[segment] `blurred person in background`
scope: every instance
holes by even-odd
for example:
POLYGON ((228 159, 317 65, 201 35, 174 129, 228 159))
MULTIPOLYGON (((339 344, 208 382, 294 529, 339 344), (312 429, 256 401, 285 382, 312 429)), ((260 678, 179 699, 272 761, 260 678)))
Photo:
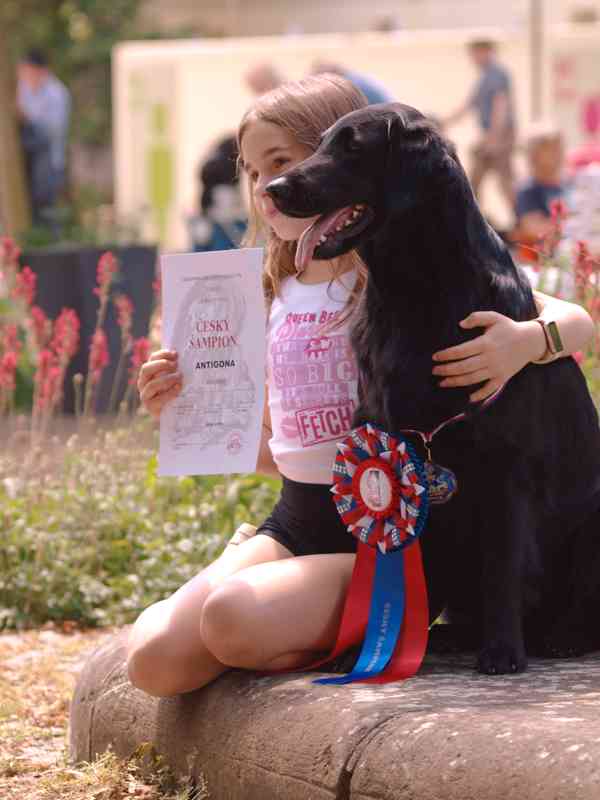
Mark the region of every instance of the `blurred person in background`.
POLYGON ((251 67, 245 72, 244 77, 246 85, 253 94, 258 97, 280 86, 286 79, 273 64, 269 62, 262 62, 251 67))
POLYGON ((512 161, 515 144, 515 123, 511 79, 507 70, 499 64, 496 58, 496 46, 494 42, 486 40, 475 40, 468 45, 469 55, 480 73, 480 77, 464 104, 448 117, 440 119, 441 125, 446 128, 454 124, 471 112, 475 112, 480 132, 480 138, 472 150, 473 160, 469 177, 475 194, 479 201, 482 181, 488 173, 495 172, 498 176, 501 192, 511 212, 514 212, 515 197, 512 161))
POLYGON ((371 77, 350 70, 339 64, 326 61, 315 61, 311 67, 310 74, 315 75, 328 73, 329 74, 336 74, 347 79, 355 86, 360 89, 366 98, 369 104, 392 102, 394 99, 384 86, 371 77))
POLYGON ((195 252, 233 249, 239 246, 246 229, 246 213, 240 189, 237 165, 238 151, 235 136, 231 134, 217 143, 199 169, 198 176, 201 185, 200 202, 200 214, 189 219, 188 226, 192 244, 192 248, 195 252))
POLYGON ((29 51, 19 62, 17 76, 17 107, 21 124, 21 140, 25 155, 26 175, 34 223, 45 222, 47 210, 53 207, 66 183, 66 152, 71 103, 70 93, 66 86, 50 71, 47 55, 38 49, 29 51))
POLYGON ((529 172, 529 177, 517 192, 516 203, 517 229, 513 237, 526 245, 538 244, 551 230, 553 225, 551 208, 553 201, 563 197, 566 187, 564 172, 565 159, 563 138, 561 132, 550 123, 537 123, 528 130, 524 143, 529 172))

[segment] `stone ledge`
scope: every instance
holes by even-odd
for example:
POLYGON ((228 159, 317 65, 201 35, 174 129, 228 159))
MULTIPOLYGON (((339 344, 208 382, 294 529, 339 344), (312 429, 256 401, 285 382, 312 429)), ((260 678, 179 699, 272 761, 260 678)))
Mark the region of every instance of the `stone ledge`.
POLYGON ((373 687, 362 685, 332 687, 313 685, 312 676, 258 677, 243 671, 230 671, 205 689, 172 699, 154 699, 133 688, 126 679, 123 633, 91 655, 77 683, 71 710, 71 757, 76 761, 91 760, 111 746, 120 757, 129 757, 142 742, 151 742, 177 774, 203 774, 212 800, 529 800, 597 800, 600 796, 600 654, 573 661, 535 661, 524 675, 494 678, 477 675, 470 669, 474 658, 458 657, 428 660, 418 677, 404 683, 373 687))

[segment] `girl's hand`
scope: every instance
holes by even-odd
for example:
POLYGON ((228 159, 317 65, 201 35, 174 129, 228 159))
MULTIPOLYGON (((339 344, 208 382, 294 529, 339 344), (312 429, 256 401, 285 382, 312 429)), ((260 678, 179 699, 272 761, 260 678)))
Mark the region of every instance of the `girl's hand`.
POLYGON ((490 396, 532 360, 541 359, 546 351, 545 333, 536 321, 517 322, 497 312, 486 311, 473 313, 459 323, 463 329, 470 329, 480 327, 486 329, 482 335, 465 343, 438 352, 433 355, 434 362, 453 362, 434 367, 433 374, 444 378, 439 385, 444 388, 468 386, 484 382, 483 386, 470 396, 471 402, 481 401, 490 396))
POLYGON ((176 351, 160 350, 151 354, 148 360, 141 366, 138 377, 137 386, 142 404, 155 418, 159 418, 161 411, 167 403, 177 397, 182 388, 182 375, 177 370, 178 357, 176 351))

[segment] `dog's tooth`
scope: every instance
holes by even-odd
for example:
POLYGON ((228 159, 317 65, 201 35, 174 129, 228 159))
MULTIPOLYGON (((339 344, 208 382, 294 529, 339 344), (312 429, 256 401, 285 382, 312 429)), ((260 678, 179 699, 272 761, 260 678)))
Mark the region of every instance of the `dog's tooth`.
POLYGON ((344 224, 344 227, 347 227, 351 225, 352 223, 352 221, 348 219, 344 224))
POLYGON ((322 235, 319 240, 319 244, 320 242, 321 244, 325 242, 327 238, 325 235, 322 235))

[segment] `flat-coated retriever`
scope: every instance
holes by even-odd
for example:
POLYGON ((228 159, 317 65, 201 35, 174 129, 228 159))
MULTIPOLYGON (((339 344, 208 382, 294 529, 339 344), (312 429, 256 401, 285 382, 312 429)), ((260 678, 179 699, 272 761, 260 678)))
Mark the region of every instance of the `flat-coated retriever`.
POLYGON ((330 259, 356 248, 367 266, 370 278, 351 334, 361 374, 361 396, 354 423, 369 421, 395 435, 410 428, 426 432, 467 409, 468 420, 445 427, 433 440, 433 461, 451 468, 458 476, 459 492, 449 503, 433 507, 422 541, 433 616, 445 607, 453 619, 462 619, 479 632, 478 670, 488 674, 519 672, 527 667, 527 653, 560 657, 580 654, 600 647, 600 433, 597 413, 580 369, 571 357, 544 366, 528 365, 510 380, 499 397, 488 407, 469 403, 470 388, 443 389, 432 373, 432 353, 480 334, 481 330, 464 331, 458 323, 474 310, 493 310, 520 321, 537 316, 531 288, 515 266, 505 246, 482 217, 454 149, 421 113, 402 104, 383 104, 349 113, 325 133, 316 153, 266 187, 281 212, 298 217, 321 215, 297 243, 297 265, 302 266, 309 258, 330 259))

